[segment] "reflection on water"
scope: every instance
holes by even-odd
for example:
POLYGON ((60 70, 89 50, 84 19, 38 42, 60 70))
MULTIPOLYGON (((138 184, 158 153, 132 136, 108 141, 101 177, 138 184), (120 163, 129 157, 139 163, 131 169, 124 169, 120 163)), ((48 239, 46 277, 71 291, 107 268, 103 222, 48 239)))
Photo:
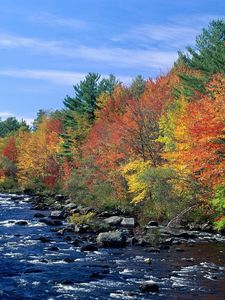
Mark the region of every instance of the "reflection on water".
POLYGON ((163 250, 159 253, 151 253, 146 249, 137 247, 124 249, 101 249, 95 252, 85 253, 52 232, 49 227, 39 222, 32 217, 36 211, 30 210, 30 204, 22 196, 20 201, 12 201, 10 195, 0 195, 0 257, 1 261, 0 276, 0 299, 6 300, 47 299, 137 299, 203 299, 212 300, 225 299, 225 242, 204 242, 179 246, 185 250, 176 252, 176 245, 168 250, 163 250), (160 294, 140 294, 139 287, 143 281, 153 281, 159 284, 160 294), (28 225, 22 226, 15 224, 19 220, 26 220, 28 225), (153 264, 149 265, 143 261, 147 258, 151 258, 153 264), (48 242, 42 243, 39 237, 48 237, 48 242))

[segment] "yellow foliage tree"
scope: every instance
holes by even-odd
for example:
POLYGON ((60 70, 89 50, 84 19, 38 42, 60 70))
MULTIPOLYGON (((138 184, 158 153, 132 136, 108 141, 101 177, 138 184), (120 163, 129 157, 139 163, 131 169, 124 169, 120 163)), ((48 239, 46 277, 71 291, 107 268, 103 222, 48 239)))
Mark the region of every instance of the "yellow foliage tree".
POLYGON ((48 118, 42 120, 35 132, 27 132, 23 131, 19 132, 18 145, 18 171, 19 169, 18 177, 20 185, 24 187, 32 185, 35 180, 43 184, 45 179, 49 176, 54 175, 55 170, 52 166, 57 164, 57 156, 60 151, 60 147, 61 141, 59 134, 59 129, 54 122, 55 121, 48 118))
POLYGON ((147 170, 150 165, 149 161, 145 162, 141 160, 137 160, 130 162, 122 167, 122 174, 126 180, 128 185, 128 190, 130 194, 131 192, 132 198, 132 202, 134 203, 138 203, 146 199, 148 192, 148 185, 144 182, 140 178, 143 173, 147 170))

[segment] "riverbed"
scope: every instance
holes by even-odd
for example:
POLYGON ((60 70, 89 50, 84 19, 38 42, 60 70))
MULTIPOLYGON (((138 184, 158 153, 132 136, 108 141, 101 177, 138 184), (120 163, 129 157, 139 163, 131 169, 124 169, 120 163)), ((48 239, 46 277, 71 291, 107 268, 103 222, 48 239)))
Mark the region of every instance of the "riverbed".
MULTIPOLYGON (((79 247, 75 246, 72 240, 68 241, 62 236, 57 235, 54 231, 54 226, 50 226, 40 223, 38 219, 33 217, 38 211, 32 209, 32 205, 29 201, 29 196, 23 195, 19 196, 0 194, 0 259, 1 263, 0 274, 0 300, 25 300, 32 299, 36 300, 75 299, 85 300, 92 299, 198 299, 214 300, 225 299, 225 238, 220 236, 214 241, 202 234, 202 241, 194 241, 177 246, 175 245, 155 253, 142 246, 129 247, 121 249, 102 249, 92 252, 82 252, 79 247), (154 281, 159 287, 159 293, 142 293, 139 288, 142 283, 154 281), (150 257, 151 265, 145 262, 150 257), (23 223, 17 221, 27 221, 23 223)), ((47 216, 49 212, 44 212, 47 216)))

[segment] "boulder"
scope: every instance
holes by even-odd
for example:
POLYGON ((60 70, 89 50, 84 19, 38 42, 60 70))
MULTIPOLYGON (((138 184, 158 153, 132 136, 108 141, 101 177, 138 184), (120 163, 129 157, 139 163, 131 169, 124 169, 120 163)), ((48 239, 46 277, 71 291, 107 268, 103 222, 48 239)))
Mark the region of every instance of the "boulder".
POLYGON ((158 284, 157 284, 153 282, 145 282, 147 283, 143 283, 140 287, 140 289, 141 291, 147 293, 145 292, 152 293, 157 293, 159 292, 159 288, 158 284))
POLYGON ((50 217, 53 219, 62 219, 63 217, 63 212, 60 210, 54 210, 56 211, 52 211, 50 214, 50 217))
POLYGON ((23 220, 19 220, 21 221, 18 221, 14 224, 22 226, 28 225, 28 222, 23 220))
POLYGON ((48 248, 47 249, 47 250, 52 251, 59 251, 59 248, 56 246, 52 246, 48 248))
POLYGON ((71 263, 75 261, 73 258, 64 258, 64 261, 68 263, 71 263))
POLYGON ((118 216, 114 216, 104 219, 104 221, 105 223, 110 225, 112 226, 116 226, 120 225, 121 221, 122 221, 122 217, 118 216))
POLYGON ((125 247, 126 245, 126 237, 123 232, 119 231, 108 231, 110 232, 105 232, 101 233, 98 235, 96 240, 98 245, 102 247, 109 247, 113 248, 120 247, 125 247))
POLYGON ((47 237, 43 236, 39 237, 38 240, 42 243, 47 243, 51 242, 51 239, 47 237))
POLYGON ((40 213, 35 213, 33 217, 36 218, 44 218, 46 216, 44 214, 40 213))
POLYGON ((85 244, 87 245, 83 245, 81 248, 82 253, 83 252, 90 251, 97 251, 98 249, 96 245, 92 244, 85 244))
POLYGON ((46 225, 53 226, 61 226, 62 224, 63 223, 59 220, 54 220, 50 218, 47 217, 39 219, 39 221, 46 224, 46 225))
POLYGON ((135 226, 135 219, 133 218, 123 218, 121 224, 121 226, 132 228, 136 227, 135 226))

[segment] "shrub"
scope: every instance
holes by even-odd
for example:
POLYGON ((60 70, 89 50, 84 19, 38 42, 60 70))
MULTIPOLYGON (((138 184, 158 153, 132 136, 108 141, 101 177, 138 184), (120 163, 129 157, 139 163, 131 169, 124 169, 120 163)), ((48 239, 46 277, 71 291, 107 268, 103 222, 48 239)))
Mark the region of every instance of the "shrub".
POLYGON ((78 225, 86 224, 90 222, 93 218, 95 215, 95 213, 91 212, 88 213, 84 215, 80 215, 79 213, 74 213, 71 217, 70 215, 69 221, 70 223, 78 225))

